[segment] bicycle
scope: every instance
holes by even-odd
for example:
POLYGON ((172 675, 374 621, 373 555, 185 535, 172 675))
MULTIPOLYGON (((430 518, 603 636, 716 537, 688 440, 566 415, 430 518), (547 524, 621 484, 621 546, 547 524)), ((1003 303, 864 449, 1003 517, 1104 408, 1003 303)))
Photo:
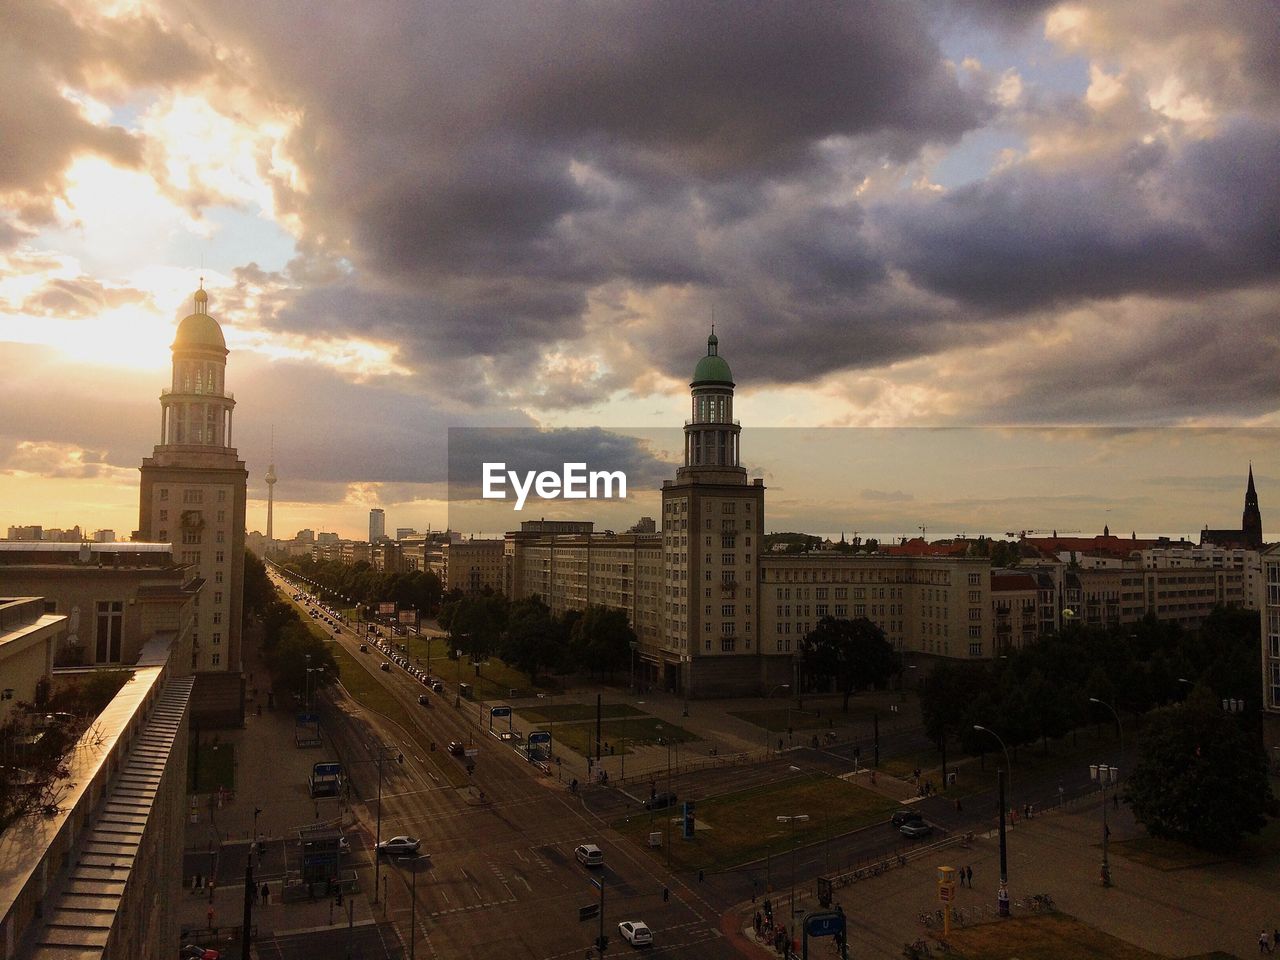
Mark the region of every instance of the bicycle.
POLYGON ((918 922, 927 928, 931 928, 933 924, 933 918, 932 914, 925 912, 927 913, 921 913, 918 918, 918 922))
POLYGON ((1044 893, 1033 895, 1032 900, 1033 909, 1046 912, 1055 910, 1056 906, 1051 895, 1044 893))

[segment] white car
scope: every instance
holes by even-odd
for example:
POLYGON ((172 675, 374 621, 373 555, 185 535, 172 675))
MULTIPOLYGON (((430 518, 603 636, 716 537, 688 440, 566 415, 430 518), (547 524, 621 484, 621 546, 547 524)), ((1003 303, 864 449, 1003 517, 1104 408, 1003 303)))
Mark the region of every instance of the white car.
POLYGON ((382 841, 378 846, 379 853, 388 855, 417 853, 420 846, 420 840, 407 836, 398 836, 382 841))
POLYGON ((619 924, 619 931, 621 936, 634 947, 638 948, 652 946, 653 942, 652 932, 643 921, 624 921, 619 924))

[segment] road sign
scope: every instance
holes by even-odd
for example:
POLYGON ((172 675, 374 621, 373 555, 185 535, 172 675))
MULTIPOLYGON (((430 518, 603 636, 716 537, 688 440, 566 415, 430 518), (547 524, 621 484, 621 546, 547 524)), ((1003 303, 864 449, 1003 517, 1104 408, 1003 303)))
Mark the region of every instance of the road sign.
POLYGON ((804 918, 804 929, 808 936, 817 937, 833 936, 845 932, 845 917, 843 913, 831 911, 807 914, 804 918))
POLYGON ((579 907, 579 918, 580 922, 592 919, 598 917, 600 908, 598 903, 579 907))
POLYGON ((474 757, 478 756, 479 750, 478 748, 469 748, 464 751, 464 755, 467 757, 474 757))
POLYGON ((397 610, 395 602, 380 602, 378 605, 378 613, 381 615, 395 615, 397 610))
POLYGON ((491 717, 498 718, 511 716, 512 710, 511 706, 495 706, 490 709, 491 717))
POLYGON ((533 731, 528 734, 527 743, 531 746, 547 743, 550 743, 552 739, 551 733, 547 731, 533 731))

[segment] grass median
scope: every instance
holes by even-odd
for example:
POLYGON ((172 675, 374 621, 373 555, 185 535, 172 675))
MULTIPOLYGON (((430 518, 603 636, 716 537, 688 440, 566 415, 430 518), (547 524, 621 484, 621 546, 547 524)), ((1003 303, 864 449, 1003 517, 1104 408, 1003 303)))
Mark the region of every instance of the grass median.
MULTIPOLYGON (((1104 933, 1068 915, 1048 914, 1007 919, 1000 922, 953 929, 948 940, 953 955, 968 960, 1006 960, 1012 956, 1022 960, 1078 960, 1083 957, 1099 960, 1165 960, 1165 956, 1146 950, 1104 933)), ((1230 960, 1231 954, 1212 953, 1193 957, 1186 960, 1230 960)))
MULTIPOLYGON (((594 704, 580 703, 562 703, 517 708, 516 713, 523 718, 536 723, 561 722, 594 720, 596 716, 596 708, 594 704)), ((601 716, 606 719, 644 715, 642 711, 628 704, 602 704, 601 709, 601 716)))
MULTIPOLYGON (((790 852, 793 841, 803 846, 886 820, 898 804, 844 780, 820 774, 801 774, 741 791, 705 799, 695 799, 697 828, 693 840, 681 840, 678 822, 671 827, 670 864, 679 869, 725 870, 758 859, 790 852), (809 815, 809 820, 795 826, 777 821, 777 815, 809 815)), ((679 809, 654 813, 640 812, 614 824, 614 828, 657 857, 665 858, 668 852, 646 845, 650 832, 666 832, 668 817, 678 817, 679 809)))
POLYGON ((338 667, 342 685, 350 696, 363 706, 383 716, 402 727, 423 749, 423 754, 435 767, 446 781, 456 787, 466 786, 467 780, 465 773, 442 748, 434 752, 429 750, 430 740, 421 733, 408 709, 401 702, 340 644, 333 643, 331 649, 338 667))
MULTIPOLYGON (((609 755, 617 755, 631 752, 632 745, 656 745, 659 741, 684 743, 698 739, 695 735, 675 725, 644 714, 639 716, 605 721, 601 726, 601 740, 612 747, 612 752, 606 748, 605 753, 609 755)), ((596 727, 593 721, 556 724, 552 731, 555 742, 584 756, 594 752, 596 727)))

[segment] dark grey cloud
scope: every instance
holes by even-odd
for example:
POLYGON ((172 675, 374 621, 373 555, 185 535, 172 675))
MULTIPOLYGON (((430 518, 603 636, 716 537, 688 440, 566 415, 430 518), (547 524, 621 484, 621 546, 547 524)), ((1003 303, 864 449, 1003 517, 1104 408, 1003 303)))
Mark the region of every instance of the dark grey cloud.
MULTIPOLYGON (((822 144, 851 143, 843 156, 860 165, 910 157, 925 143, 954 140, 990 115, 981 91, 965 90, 944 62, 915 5, 755 3, 674 7, 651 3, 555 3, 533 6, 400 3, 373 8, 336 5, 306 14, 228 0, 192 8, 192 17, 220 42, 249 50, 265 91, 303 109, 293 149, 310 188, 306 201, 282 199, 305 223, 304 252, 343 256, 358 272, 334 289, 313 289, 275 320, 290 330, 332 324, 373 335, 393 336, 417 362, 465 355, 512 356, 582 334, 587 291, 606 283, 717 285, 729 269, 718 246, 750 243, 748 237, 708 240, 708 234, 747 229, 765 209, 792 207, 776 190, 831 176, 822 144)), ((852 235, 818 251, 813 241, 791 238, 797 254, 772 257, 841 282, 878 270, 861 252, 846 264, 852 235)))
POLYGON ((1188 294, 1259 282, 1280 275, 1280 127, 1236 122, 1218 136, 1177 149, 1161 144, 1136 146, 1122 156, 1098 157, 1064 170, 1021 166, 936 198, 881 207, 876 221, 888 240, 888 257, 930 290, 988 310, 1004 312, 1147 292, 1162 295, 1188 294))

